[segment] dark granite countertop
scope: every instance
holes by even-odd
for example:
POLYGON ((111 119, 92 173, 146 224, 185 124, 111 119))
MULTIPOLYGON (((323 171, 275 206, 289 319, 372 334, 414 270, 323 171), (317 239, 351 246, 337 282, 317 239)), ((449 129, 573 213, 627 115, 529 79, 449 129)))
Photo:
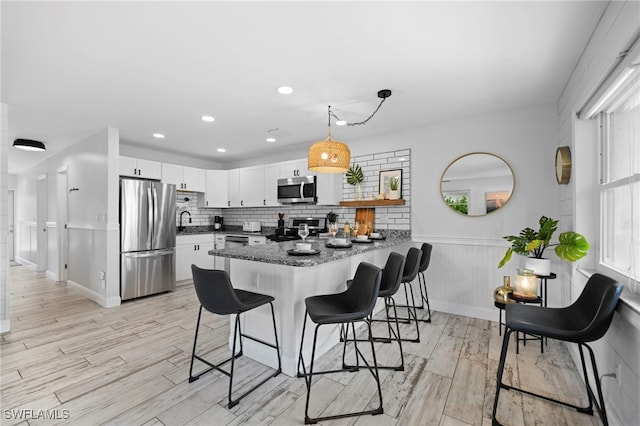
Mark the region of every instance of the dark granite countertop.
POLYGON ((259 235, 266 236, 274 233, 274 228, 263 227, 261 232, 243 232, 241 226, 234 226, 226 227, 222 230, 214 230, 212 226, 185 226, 183 230, 176 231, 176 236, 204 234, 238 235, 245 235, 249 236, 254 235, 259 235))
POLYGON ((276 243, 212 250, 207 253, 211 255, 274 264, 303 267, 308 267, 330 262, 373 250, 389 247, 411 241, 410 235, 392 235, 383 240, 379 240, 372 243, 353 243, 352 248, 338 249, 328 248, 324 246, 331 239, 321 238, 308 239, 307 242, 312 242, 313 248, 321 250, 319 254, 303 256, 297 256, 289 255, 287 251, 294 248, 297 241, 276 243))

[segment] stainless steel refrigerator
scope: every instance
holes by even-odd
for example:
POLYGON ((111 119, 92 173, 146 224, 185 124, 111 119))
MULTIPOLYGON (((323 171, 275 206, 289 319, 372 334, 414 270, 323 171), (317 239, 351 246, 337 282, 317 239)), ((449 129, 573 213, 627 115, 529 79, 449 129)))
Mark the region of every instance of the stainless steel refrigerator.
POLYGON ((120 179, 120 226, 121 244, 120 249, 121 299, 125 300, 175 289, 175 253, 176 231, 175 217, 176 207, 176 196, 175 185, 152 181, 129 179, 120 179))

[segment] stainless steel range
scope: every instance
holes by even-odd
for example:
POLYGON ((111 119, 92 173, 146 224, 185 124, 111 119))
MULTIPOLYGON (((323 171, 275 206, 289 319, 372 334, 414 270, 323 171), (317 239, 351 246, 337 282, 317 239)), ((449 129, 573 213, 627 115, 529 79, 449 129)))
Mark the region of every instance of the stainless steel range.
POLYGON ((305 218, 290 218, 289 221, 288 226, 283 228, 278 228, 276 234, 266 236, 269 240, 279 242, 297 240, 302 238, 298 235, 298 226, 303 223, 307 223, 309 227, 310 236, 317 236, 319 233, 327 231, 326 217, 320 218, 307 217, 305 218))

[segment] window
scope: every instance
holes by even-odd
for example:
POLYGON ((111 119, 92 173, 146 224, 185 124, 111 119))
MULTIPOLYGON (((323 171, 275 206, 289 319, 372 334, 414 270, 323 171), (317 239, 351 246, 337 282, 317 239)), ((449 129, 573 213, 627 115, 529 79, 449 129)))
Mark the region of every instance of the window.
POLYGON ((601 212, 600 229, 601 241, 599 259, 601 265, 636 281, 630 290, 638 292, 637 284, 640 279, 640 70, 634 70, 603 104, 602 110, 599 115, 601 127, 600 156, 600 202, 601 212))

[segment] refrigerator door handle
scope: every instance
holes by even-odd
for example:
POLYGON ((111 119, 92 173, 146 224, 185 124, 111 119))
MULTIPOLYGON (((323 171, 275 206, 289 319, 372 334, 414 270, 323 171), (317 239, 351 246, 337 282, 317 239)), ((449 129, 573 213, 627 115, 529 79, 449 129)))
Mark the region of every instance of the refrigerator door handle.
POLYGON ((148 243, 147 247, 153 248, 154 224, 154 200, 152 194, 152 188, 150 185, 147 189, 147 196, 149 208, 148 212, 148 216, 149 230, 147 237, 147 243, 148 243))
POLYGON ((168 249, 166 250, 159 250, 140 252, 128 253, 124 254, 125 256, 133 258, 147 258, 160 256, 167 255, 171 255, 175 254, 173 249, 168 249))
POLYGON ((157 189, 155 185, 151 185, 152 197, 152 208, 151 208, 153 219, 153 226, 151 227, 152 231, 152 247, 157 244, 156 239, 156 222, 158 219, 158 214, 157 210, 158 206, 158 202, 157 189))

